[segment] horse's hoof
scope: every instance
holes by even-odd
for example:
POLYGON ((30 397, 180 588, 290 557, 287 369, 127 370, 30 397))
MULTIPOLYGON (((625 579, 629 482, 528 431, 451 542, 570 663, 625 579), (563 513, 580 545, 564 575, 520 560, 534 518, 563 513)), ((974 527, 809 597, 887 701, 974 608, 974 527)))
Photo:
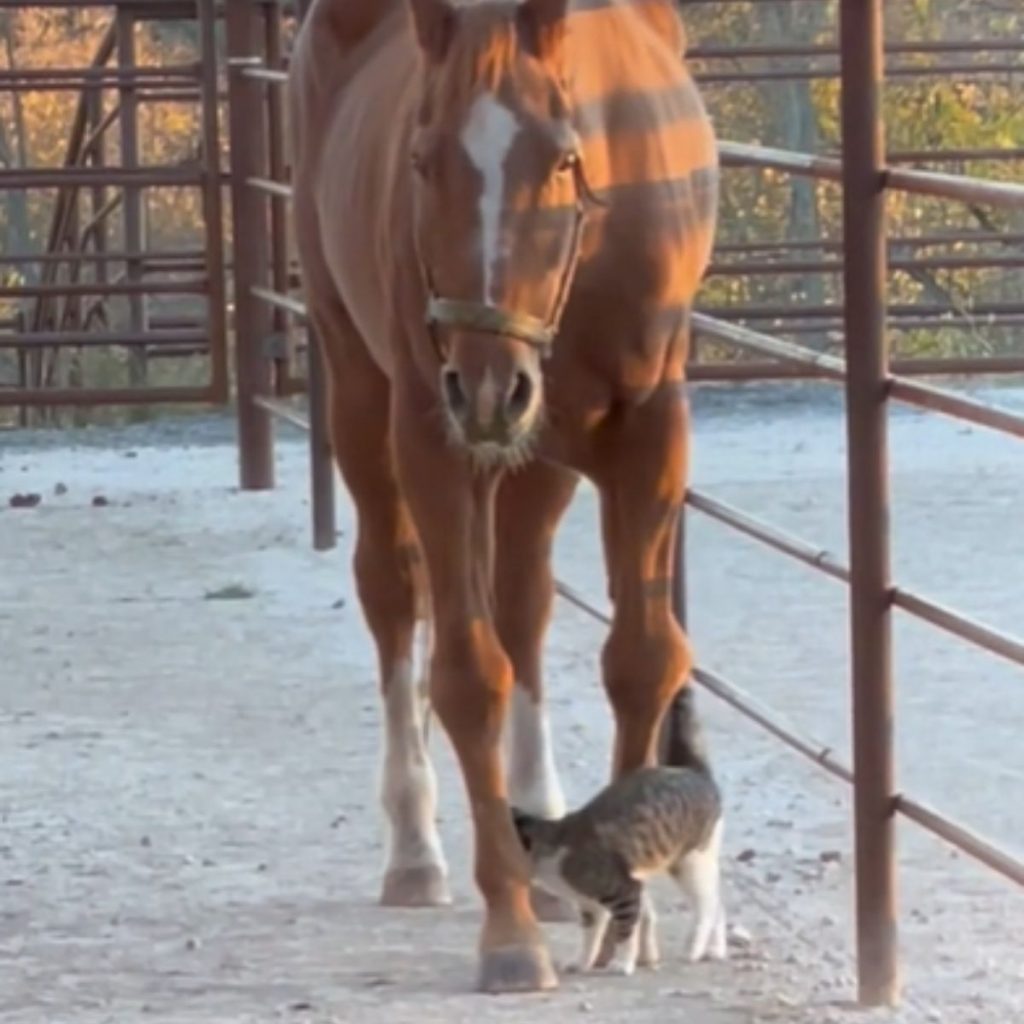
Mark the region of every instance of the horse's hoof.
POLYGON ((490 994, 541 991, 557 988, 558 980, 547 949, 542 945, 515 945, 484 951, 481 956, 478 985, 480 991, 490 994))
POLYGON ((531 892, 531 901, 534 914, 539 921, 551 923, 558 922, 575 922, 579 920, 579 913, 569 902, 539 887, 532 887, 531 892))
POLYGON ((380 903, 384 906, 397 907, 432 907, 448 905, 452 902, 446 874, 441 868, 433 865, 388 870, 383 881, 380 903))

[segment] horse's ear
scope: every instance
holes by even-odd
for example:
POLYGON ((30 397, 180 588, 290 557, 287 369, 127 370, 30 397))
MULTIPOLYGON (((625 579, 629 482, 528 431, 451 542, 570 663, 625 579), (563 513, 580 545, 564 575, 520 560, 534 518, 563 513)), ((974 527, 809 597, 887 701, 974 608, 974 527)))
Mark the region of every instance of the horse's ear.
POLYGON ((426 55, 435 60, 439 60, 443 58, 449 46, 455 26, 456 12, 450 0, 408 0, 419 44, 426 55))
POLYGON ((542 60, 550 60, 558 57, 565 34, 568 0, 523 0, 517 10, 517 18, 528 49, 542 60))

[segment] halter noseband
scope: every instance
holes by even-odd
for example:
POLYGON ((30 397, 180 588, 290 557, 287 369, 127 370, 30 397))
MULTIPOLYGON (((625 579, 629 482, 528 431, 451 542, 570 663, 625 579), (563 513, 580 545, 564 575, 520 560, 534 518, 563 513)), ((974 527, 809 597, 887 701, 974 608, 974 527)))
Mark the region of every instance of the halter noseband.
POLYGON ((564 266, 552 310, 547 319, 525 313, 503 309, 486 301, 455 299, 441 296, 435 291, 428 268, 423 267, 428 293, 425 319, 436 349, 441 352, 435 330, 439 325, 516 338, 540 349, 543 357, 547 357, 556 338, 579 258, 588 203, 599 203, 587 184, 578 154, 572 164, 577 196, 568 258, 564 266))
POLYGON ((508 336, 545 348, 553 343, 557 332, 557 322, 548 322, 532 315, 505 310, 483 302, 445 298, 432 294, 428 298, 426 318, 429 326, 443 325, 508 336))

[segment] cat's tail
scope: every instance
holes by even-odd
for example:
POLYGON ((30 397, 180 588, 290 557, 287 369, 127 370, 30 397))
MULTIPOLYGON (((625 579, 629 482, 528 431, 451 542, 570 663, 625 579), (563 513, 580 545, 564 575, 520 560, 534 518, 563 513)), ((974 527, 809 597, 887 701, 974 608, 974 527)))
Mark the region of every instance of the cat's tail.
POLYGON ((660 740, 660 762, 668 766, 692 769, 710 777, 712 772, 703 730, 695 706, 694 685, 689 681, 676 694, 664 718, 660 740))

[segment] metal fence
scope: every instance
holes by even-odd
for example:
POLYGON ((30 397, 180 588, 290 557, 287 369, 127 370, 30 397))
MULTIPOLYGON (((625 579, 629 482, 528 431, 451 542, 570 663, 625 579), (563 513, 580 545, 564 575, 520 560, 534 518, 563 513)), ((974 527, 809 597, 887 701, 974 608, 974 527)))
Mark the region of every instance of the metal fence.
MULTIPOLYGON (((892 611, 896 608, 1023 666, 1024 643, 895 584, 891 577, 888 526, 889 478, 887 406, 894 399, 1024 438, 1024 417, 911 377, 918 374, 1022 371, 1024 356, 889 361, 888 331, 911 325, 933 325, 953 311, 926 305, 886 310, 886 270, 906 266, 1019 266, 1020 257, 953 255, 887 261, 886 194, 897 191, 1005 208, 1024 209, 1024 186, 904 167, 885 157, 880 109, 884 62, 882 0, 840 0, 840 48, 694 50, 694 60, 767 56, 828 58, 836 67, 774 72, 774 76, 840 74, 843 151, 837 156, 806 154, 735 142, 721 142, 724 168, 755 168, 837 182, 843 193, 843 242, 804 244, 833 251, 826 260, 798 261, 788 253, 782 270, 841 273, 846 301, 842 307, 725 309, 694 313, 695 334, 757 358, 759 362, 693 362, 689 376, 695 380, 759 379, 795 376, 824 378, 845 387, 848 443, 849 562, 700 490, 689 490, 685 505, 840 581, 851 589, 853 765, 847 765, 827 746, 794 730, 782 717, 723 676, 697 667, 696 681, 837 778, 853 785, 855 794, 856 906, 859 995, 864 1004, 893 1003, 899 996, 895 838, 897 815, 910 819, 1018 884, 1024 884, 1024 862, 897 788, 893 762, 892 611), (755 330, 736 321, 769 321, 797 334, 833 323, 843 328, 846 359, 755 330)), ((246 263, 236 262, 236 300, 242 339, 266 337, 273 313, 304 324, 305 307, 287 286, 293 282, 270 239, 284 236, 263 229, 283 217, 288 195, 274 96, 285 79, 281 54, 259 40, 274 38, 275 5, 239 6, 228 12, 233 116, 233 181, 240 244, 246 248, 246 263)), ((253 389, 238 409, 243 432, 255 445, 242 469, 247 486, 272 486, 271 415, 310 429, 313 543, 320 550, 334 546, 334 486, 324 412, 323 374, 315 345, 309 345, 309 413, 272 392, 266 362, 253 347, 248 354, 253 389)), ((757 244, 717 250, 711 273, 778 273, 778 261, 759 259, 757 244)), ((893 46, 890 53, 928 51, 958 54, 982 50, 1019 55, 1024 47, 1019 41, 893 46)), ((561 581, 559 594, 601 622, 610 622, 605 611, 561 581)), ((764 79, 763 71, 705 73, 706 82, 764 79)), ((685 543, 681 543, 678 613, 685 620, 685 543)), ((1020 324, 1024 304, 984 312, 1020 324)), ((899 160, 941 162, 942 154, 907 152, 899 160)), ((1021 153, 1011 150, 992 153, 992 159, 1020 159, 1021 153)), ((1024 70, 1008 58, 992 69, 1024 70)), ((965 240, 954 235, 932 240, 933 245, 965 240)), ((922 248, 928 239, 906 240, 922 248)))
MULTIPOLYGON (((39 283, 5 286, 0 296, 24 302, 15 316, 0 324, 0 346, 14 346, 24 368, 16 387, 0 388, 0 406, 226 400, 229 390, 224 244, 221 232, 216 18, 223 16, 227 50, 237 406, 241 483, 247 490, 274 486, 274 418, 309 428, 314 547, 321 551, 335 546, 334 474, 327 431, 324 370, 307 324, 287 232, 288 172, 284 149, 282 97, 292 4, 275 0, 233 0, 222 8, 212 0, 123 0, 91 67, 0 74, 0 89, 67 88, 81 93, 66 161, 60 169, 0 170, 0 188, 57 188, 58 196, 49 244, 43 254, 4 254, 0 263, 46 267, 39 283), (211 380, 201 387, 89 389, 47 387, 44 353, 81 346, 196 347, 210 355, 211 380), (137 105, 156 94, 194 97, 203 104, 201 160, 189 168, 141 168, 133 155, 137 105), (140 189, 171 184, 202 189, 206 235, 202 252, 153 254, 133 226, 140 189), (150 16, 198 18, 202 59, 188 68, 136 68, 130 46, 132 20, 150 16), (208 298, 207 322, 174 327, 148 322, 142 297, 154 291, 149 272, 172 267, 189 275, 155 290, 196 289, 208 298), (129 296, 129 329, 112 334, 80 299, 129 296), (107 247, 102 225, 117 204, 123 207, 125 242, 120 251, 107 247), (116 121, 121 132, 121 165, 105 163, 100 140, 116 121), (101 89, 116 90, 119 104, 109 110, 95 100, 101 89), (84 191, 92 195, 86 221, 78 204, 84 191), (307 390, 308 410, 291 399, 307 390)), ((763 304, 702 309, 693 316, 696 339, 690 380, 818 377, 844 386, 847 416, 849 547, 847 561, 713 496, 690 489, 686 509, 712 518, 851 587, 853 765, 848 765, 724 677, 697 667, 695 680, 824 769, 854 786, 859 991, 864 1004, 892 1002, 899 996, 895 842, 896 815, 909 818, 1017 883, 1024 884, 1024 862, 896 788, 893 763, 892 610, 899 609, 1017 664, 1024 664, 1024 643, 895 584, 890 575, 887 410, 894 399, 1024 438, 1024 417, 915 378, 927 374, 1023 371, 1022 355, 890 360, 888 336, 903 330, 970 323, 971 316, 1011 327, 1024 324, 1024 302, 1005 302, 965 311, 932 304, 886 304, 886 271, 1022 266, 1018 252, 986 252, 986 243, 1024 242, 1024 236, 985 231, 887 239, 885 197, 896 192, 1024 210, 1024 186, 906 166, 969 159, 1022 160, 1020 149, 885 153, 880 113, 884 52, 894 58, 889 74, 1012 74, 1023 69, 1021 40, 882 44, 882 0, 839 0, 839 46, 697 47, 690 53, 706 91, 740 82, 799 80, 840 75, 842 146, 840 154, 808 154, 724 140, 720 148, 725 173, 779 173, 827 181, 842 189, 843 238, 723 243, 717 247, 710 275, 841 274, 845 305, 763 304), (796 337, 836 331, 844 347, 814 347, 771 335, 768 330, 796 337), (926 68, 906 61, 923 54, 942 59, 926 68), (701 356, 710 342, 720 351, 712 360, 701 356), (769 60, 771 67, 736 67, 769 60)), ((608 616, 585 596, 560 583, 560 594, 602 622, 608 616)), ((685 619, 685 558, 677 580, 677 612, 685 619)), ((82 0, 36 0, 35 7, 86 7, 82 0)), ((806 5, 827 0, 745 0, 806 5)))
POLYGON ((215 0, 155 0, 99 4, 85 0, 39 0, 3 7, 92 9, 110 16, 90 63, 79 67, 11 67, 0 69, 0 94, 77 93, 65 154, 59 165, 0 168, 0 190, 50 194, 53 198, 47 239, 42 249, 0 253, 0 301, 18 308, 0 329, 0 350, 16 353, 16 380, 0 384, 0 407, 18 407, 24 425, 29 407, 143 405, 166 402, 221 403, 229 398, 226 284, 218 114, 217 5, 215 0), (193 160, 172 166, 144 164, 139 115, 148 104, 189 104, 198 109, 201 127, 193 160), (188 188, 200 192, 203 244, 195 249, 154 250, 146 238, 146 193, 159 188, 188 188), (137 27, 152 21, 186 21, 197 26, 198 58, 186 64, 138 63, 137 27), (200 356, 208 365, 205 384, 151 386, 146 381, 149 360, 200 356), (83 352, 126 353, 127 385, 91 386, 80 370, 83 352), (173 297, 201 299, 206 315, 154 315, 151 301, 173 297))

